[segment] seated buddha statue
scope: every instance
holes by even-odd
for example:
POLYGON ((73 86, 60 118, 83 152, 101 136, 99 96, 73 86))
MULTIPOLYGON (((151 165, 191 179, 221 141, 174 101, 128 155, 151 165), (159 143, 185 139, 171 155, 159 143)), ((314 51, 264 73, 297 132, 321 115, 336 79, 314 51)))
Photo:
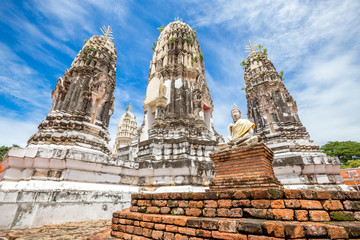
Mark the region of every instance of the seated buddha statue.
POLYGON ((246 119, 241 119, 241 114, 240 108, 239 110, 235 104, 234 103, 234 108, 232 109, 231 114, 234 122, 228 125, 227 133, 228 141, 229 139, 228 145, 232 146, 234 145, 238 146, 249 145, 260 142, 261 141, 261 137, 257 135, 254 136, 254 130, 255 124, 250 121, 246 119))

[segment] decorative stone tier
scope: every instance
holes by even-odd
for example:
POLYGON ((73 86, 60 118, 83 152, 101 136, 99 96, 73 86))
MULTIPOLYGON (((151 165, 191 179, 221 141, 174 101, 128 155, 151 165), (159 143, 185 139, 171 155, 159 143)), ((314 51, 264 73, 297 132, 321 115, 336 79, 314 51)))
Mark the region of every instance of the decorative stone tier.
POLYGON ((360 207, 360 194, 356 192, 325 191, 278 189, 253 189, 249 190, 223 191, 213 191, 202 193, 184 193, 132 194, 132 204, 131 208, 113 213, 113 222, 111 235, 123 239, 189 239, 193 240, 208 239, 295 239, 300 238, 345 239, 355 239, 360 237, 360 207))
POLYGON ((130 194, 138 191, 136 184, 138 180, 138 171, 134 163, 114 160, 100 151, 94 151, 77 147, 39 146, 32 148, 28 147, 24 149, 12 148, 4 158, 0 167, 0 229, 34 227, 48 224, 105 219, 110 219, 111 213, 118 209, 130 206, 130 194))
POLYGON ((256 145, 239 147, 210 154, 210 156, 215 165, 215 177, 210 186, 210 190, 233 189, 258 188, 262 187, 269 188, 282 188, 281 184, 275 177, 272 166, 272 162, 274 154, 265 144, 261 143, 256 145))

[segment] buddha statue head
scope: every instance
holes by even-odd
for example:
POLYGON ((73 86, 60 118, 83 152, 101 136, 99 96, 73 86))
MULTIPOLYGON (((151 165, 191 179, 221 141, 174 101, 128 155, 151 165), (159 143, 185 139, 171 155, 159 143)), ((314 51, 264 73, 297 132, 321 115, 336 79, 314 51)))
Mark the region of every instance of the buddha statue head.
POLYGON ((232 110, 231 111, 231 115, 233 119, 234 123, 235 122, 241 118, 242 113, 238 107, 237 107, 235 103, 234 106, 232 110))

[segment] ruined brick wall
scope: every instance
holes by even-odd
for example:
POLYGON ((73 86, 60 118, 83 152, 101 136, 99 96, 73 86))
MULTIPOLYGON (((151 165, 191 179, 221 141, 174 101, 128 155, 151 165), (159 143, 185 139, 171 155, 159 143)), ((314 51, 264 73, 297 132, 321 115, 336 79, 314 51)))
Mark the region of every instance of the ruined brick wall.
POLYGON ((261 143, 260 144, 235 148, 210 154, 210 156, 215 165, 215 176, 210 187, 212 190, 231 189, 257 188, 262 187, 273 187, 277 188, 282 187, 280 183, 276 178, 273 171, 272 163, 274 154, 265 144, 261 143))
POLYGON ((254 189, 253 190, 219 191, 200 193, 170 193, 148 194, 132 194, 132 208, 113 213, 112 235, 118 237, 126 239, 239 239, 267 239, 259 237, 275 237, 279 239, 313 238, 332 239, 360 238, 360 224, 355 221, 360 221, 360 194, 355 192, 321 191, 306 190, 254 189))

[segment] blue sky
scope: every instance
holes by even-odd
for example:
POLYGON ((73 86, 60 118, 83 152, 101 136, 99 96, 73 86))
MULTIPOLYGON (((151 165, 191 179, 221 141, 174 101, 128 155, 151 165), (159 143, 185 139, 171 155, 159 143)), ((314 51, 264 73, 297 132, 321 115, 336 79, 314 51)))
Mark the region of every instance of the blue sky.
POLYGON ((116 126, 127 105, 131 102, 140 127, 143 117, 143 103, 145 96, 152 53, 151 48, 159 34, 156 28, 169 23, 176 17, 182 18, 184 22, 197 29, 197 35, 205 60, 206 79, 214 102, 214 111, 213 116, 215 129, 222 135, 226 135, 226 127, 231 121, 230 111, 235 103, 242 109, 244 118, 247 111, 245 93, 240 89, 244 86, 243 71, 239 63, 248 56, 244 49, 249 40, 260 43, 268 49, 269 57, 279 72, 283 70, 285 74, 285 84, 297 103, 301 120, 309 132, 312 139, 320 144, 337 140, 360 140, 360 1, 353 0, 343 1, 332 0, 322 1, 239 1, 223 0, 215 1, 102 1, 97 0, 83 1, 41 0, 35 1, 1 0, 0 9, 0 145, 18 144, 24 147, 29 137, 36 132, 38 124, 45 118, 51 106, 51 92, 57 81, 70 66, 77 53, 81 50, 84 40, 101 33, 100 26, 109 25, 113 28, 114 41, 118 52, 117 67, 117 85, 115 91, 115 111, 111 119, 109 129, 112 138, 111 147, 116 133, 116 126))

